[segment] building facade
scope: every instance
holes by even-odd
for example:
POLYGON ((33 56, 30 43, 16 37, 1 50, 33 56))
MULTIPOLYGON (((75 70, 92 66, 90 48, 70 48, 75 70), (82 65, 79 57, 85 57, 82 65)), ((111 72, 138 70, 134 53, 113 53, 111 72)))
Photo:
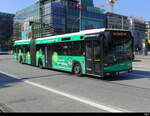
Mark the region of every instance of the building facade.
MULTIPOLYGON (((14 24, 13 26, 14 30, 13 35, 14 33, 14 38, 17 40, 23 39, 25 40, 31 38, 32 33, 31 30, 32 26, 31 28, 31 23, 28 22, 40 22, 41 18, 40 17, 41 13, 40 15, 40 4, 38 3, 36 3, 28 7, 17 12, 16 13, 16 14, 14 18, 14 24)), ((36 28, 40 28, 40 26, 36 26, 35 28, 38 29, 36 28)))
POLYGON ((134 38, 134 46, 135 50, 137 50, 143 52, 144 52, 146 39, 146 23, 143 19, 131 16, 129 17, 130 23, 130 31, 131 31, 134 38))
POLYGON ((147 28, 146 33, 147 39, 150 44, 150 21, 149 21, 147 22, 146 23, 146 30, 147 28))
POLYGON ((148 51, 150 51, 150 21, 146 22, 146 41, 147 39, 146 43, 147 47, 146 45, 148 51))
POLYGON ((123 15, 112 13, 108 12, 107 14, 106 12, 106 18, 107 16, 106 21, 106 28, 111 29, 120 29, 129 30, 129 28, 130 26, 128 17, 123 15))
POLYGON ((10 39, 11 35, 12 37, 13 31, 13 20, 14 14, 0 12, 0 49, 2 49, 1 45, 2 46, 7 45, 8 39, 10 39))
MULTIPOLYGON (((43 37, 52 35, 77 32, 81 30, 100 28, 106 27, 105 26, 105 14, 98 9, 99 8, 94 7, 93 0, 46 0, 39 0, 33 5, 18 12, 17 11, 16 20, 22 19, 24 20, 19 21, 19 24, 17 20, 16 22, 20 25, 22 25, 24 24, 23 23, 28 21, 31 22, 39 22, 36 24, 34 23, 35 26, 30 27, 35 31, 33 32, 28 34, 24 33, 24 35, 22 34, 20 34, 22 39, 26 39, 26 38, 22 36, 26 35, 30 35, 35 36, 32 38, 37 38, 42 36, 43 34, 43 37), (28 12, 30 8, 33 11, 28 12), (34 19, 39 19, 37 20, 32 20, 34 19), (33 18, 36 17, 38 18, 33 18)), ((26 22, 25 26, 26 25, 30 26, 29 22, 28 25, 26 22)), ((27 29, 30 30, 30 29, 31 28, 27 29)), ((28 37, 27 37, 28 39, 30 38, 28 37)))

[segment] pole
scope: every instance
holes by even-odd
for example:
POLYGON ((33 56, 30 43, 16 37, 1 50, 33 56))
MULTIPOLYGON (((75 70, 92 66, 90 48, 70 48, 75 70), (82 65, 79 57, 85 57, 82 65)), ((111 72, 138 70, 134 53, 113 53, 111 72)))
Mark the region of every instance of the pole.
POLYGON ((124 17, 122 15, 122 29, 124 29, 124 17))
POLYGON ((79 6, 80 4, 80 13, 79 17, 80 21, 80 29, 79 29, 81 32, 82 28, 82 6, 80 2, 79 6))
POLYGON ((150 25, 148 23, 148 40, 150 40, 150 25))

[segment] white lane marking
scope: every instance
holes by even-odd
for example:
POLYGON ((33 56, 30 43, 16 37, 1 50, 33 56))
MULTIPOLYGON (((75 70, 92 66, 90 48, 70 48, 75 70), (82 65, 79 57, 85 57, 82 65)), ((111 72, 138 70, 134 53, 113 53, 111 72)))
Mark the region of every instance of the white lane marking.
POLYGON ((22 79, 10 74, 6 73, 2 71, 0 71, 0 73, 2 73, 13 78, 18 79, 16 80, 21 80, 21 81, 36 87, 46 90, 50 92, 52 92, 56 94, 58 94, 65 97, 69 98, 73 100, 75 100, 82 103, 89 105, 98 109, 110 112, 115 112, 115 113, 119 112, 117 113, 126 112, 130 112, 132 111, 128 111, 120 108, 112 108, 109 106, 108 108, 108 106, 97 103, 90 100, 86 100, 86 99, 75 96, 70 94, 59 91, 52 88, 47 87, 33 82, 25 80, 22 80, 22 79))

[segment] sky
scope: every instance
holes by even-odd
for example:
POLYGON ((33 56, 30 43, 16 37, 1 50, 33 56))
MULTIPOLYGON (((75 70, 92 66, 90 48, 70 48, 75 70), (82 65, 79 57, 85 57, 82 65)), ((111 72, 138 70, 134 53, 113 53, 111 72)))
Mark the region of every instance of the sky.
MULTIPOLYGON (((115 13, 122 14, 128 16, 135 16, 145 19, 146 21, 150 21, 150 0, 118 0, 115 5, 115 13)), ((34 3, 37 0, 0 0, 0 12, 16 13, 15 12, 17 11, 27 7, 28 6, 34 3)), ((97 6, 102 3, 106 2, 106 0, 94 0, 95 7, 96 6, 97 6)), ((109 10, 109 7, 107 6, 103 8, 107 11, 109 10)))

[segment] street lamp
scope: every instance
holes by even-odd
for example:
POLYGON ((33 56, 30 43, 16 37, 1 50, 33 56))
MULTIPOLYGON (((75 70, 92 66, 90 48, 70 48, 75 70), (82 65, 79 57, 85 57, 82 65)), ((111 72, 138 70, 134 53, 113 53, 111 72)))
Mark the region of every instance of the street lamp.
POLYGON ((82 7, 81 3, 79 3, 80 15, 79 13, 80 25, 80 32, 82 29, 82 7))
POLYGON ((79 18, 77 18, 74 22, 72 26, 72 31, 70 32, 73 32, 75 23, 79 20, 80 21, 79 30, 80 32, 82 29, 82 8, 81 3, 78 3, 79 11, 80 9, 79 14, 79 18))
MULTIPOLYGON (((75 31, 74 30, 74 26, 79 19, 80 21, 80 17, 78 18, 77 18, 76 22, 75 20, 72 26, 72 31, 71 32, 75 31)), ((80 28, 80 27, 79 26, 79 28, 80 28)))

